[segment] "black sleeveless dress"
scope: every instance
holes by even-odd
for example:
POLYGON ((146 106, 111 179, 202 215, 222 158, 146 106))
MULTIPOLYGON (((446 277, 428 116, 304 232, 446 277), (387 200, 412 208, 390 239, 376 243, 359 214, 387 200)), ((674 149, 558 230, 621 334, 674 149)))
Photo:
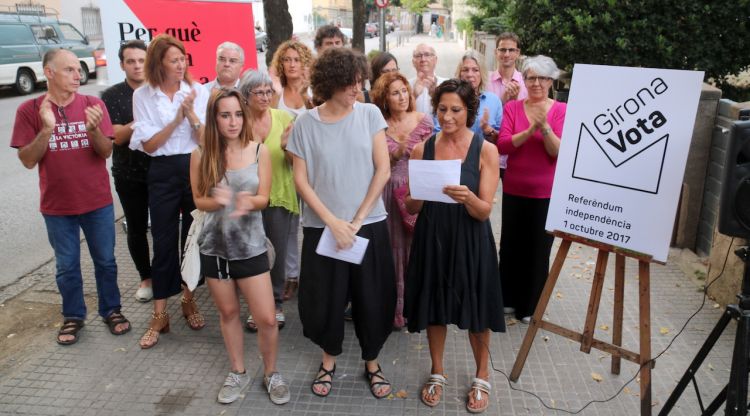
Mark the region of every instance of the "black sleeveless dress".
MULTIPOLYGON (((471 332, 479 332, 489 329, 496 332, 505 332, 501 286, 498 268, 497 252, 489 219, 481 222, 470 216, 463 204, 457 204, 425 201, 417 219, 406 278, 404 315, 410 332, 418 332, 430 325, 441 325, 454 324, 471 332)), ((475 134, 461 166, 461 184, 469 187, 476 195, 479 191, 479 163, 483 138, 475 134)), ((436 136, 432 136, 425 144, 423 160, 434 160, 436 136)))

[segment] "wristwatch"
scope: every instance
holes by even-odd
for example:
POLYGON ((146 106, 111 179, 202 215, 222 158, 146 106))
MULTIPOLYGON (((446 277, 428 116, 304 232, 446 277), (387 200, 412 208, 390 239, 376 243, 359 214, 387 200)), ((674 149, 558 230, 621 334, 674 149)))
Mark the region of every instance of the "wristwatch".
POLYGON ((199 122, 195 122, 197 123, 193 123, 191 126, 194 131, 198 131, 200 129, 201 123, 199 122))
POLYGON ((541 133, 543 136, 547 136, 552 131, 551 128, 547 127, 542 129, 541 128, 541 133))

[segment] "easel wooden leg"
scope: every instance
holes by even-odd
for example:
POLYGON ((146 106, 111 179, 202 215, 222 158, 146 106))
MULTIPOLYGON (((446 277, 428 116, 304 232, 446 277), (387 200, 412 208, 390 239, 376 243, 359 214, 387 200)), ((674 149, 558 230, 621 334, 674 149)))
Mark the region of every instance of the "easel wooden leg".
POLYGON ((602 293, 609 252, 603 249, 599 249, 598 252, 591 292, 582 337, 580 350, 588 354, 590 352, 594 334, 596 327, 596 321, 602 293))
MULTIPOLYGON (((612 343, 616 346, 622 346, 623 313, 624 295, 625 256, 616 253, 615 274, 614 302, 613 323, 613 334, 612 343)), ((611 371, 614 374, 620 374, 621 362, 621 356, 616 352, 612 354, 611 371)))
POLYGON ((641 416, 650 416, 652 407, 651 386, 651 339, 650 316, 650 264, 645 261, 639 261, 639 300, 640 310, 639 314, 640 326, 640 382, 641 404, 641 416))
POLYGON ((518 380, 539 327, 541 321, 558 278, 571 245, 571 240, 563 239, 559 248, 538 303, 526 334, 523 341, 510 375, 510 380, 514 382, 518 380))

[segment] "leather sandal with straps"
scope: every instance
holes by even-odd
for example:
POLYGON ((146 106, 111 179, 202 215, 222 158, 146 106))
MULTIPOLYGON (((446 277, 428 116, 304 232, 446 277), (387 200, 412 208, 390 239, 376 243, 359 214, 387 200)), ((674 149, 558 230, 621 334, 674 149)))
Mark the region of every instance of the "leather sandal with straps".
POLYGON ((139 344, 142 349, 148 349, 154 347, 158 342, 160 333, 168 333, 170 329, 168 312, 164 311, 160 313, 153 313, 149 327, 145 333, 141 338, 139 344))
POLYGON ((370 391, 373 396, 377 399, 383 398, 387 396, 392 392, 391 383, 385 378, 381 368, 379 364, 377 370, 370 373, 365 362, 365 372, 364 374, 368 381, 370 385, 370 391), (377 392, 381 386, 387 386, 387 389, 382 394, 377 394, 377 392), (382 381, 372 381, 376 377, 382 381))
POLYGON ((193 330, 198 330, 202 329, 205 325, 204 319, 202 315, 199 311, 194 297, 187 299, 183 296, 181 299, 181 303, 182 311, 183 315, 187 321, 189 327, 193 330))
POLYGON ((482 413, 489 407, 489 396, 491 389, 490 383, 480 378, 474 378, 469 392, 466 404, 466 409, 471 413, 482 413), (470 402, 473 397, 475 403, 484 400, 486 400, 481 407, 475 408, 470 407, 470 402))
POLYGON ((56 341, 58 344, 66 346, 74 344, 78 341, 78 333, 85 325, 83 320, 73 319, 65 319, 58 333, 56 341), (70 336, 73 338, 62 340, 60 337, 63 336, 70 336))
POLYGON ((311 389, 314 394, 320 397, 327 397, 330 393, 332 389, 332 382, 336 369, 336 363, 331 370, 326 370, 322 362, 319 367, 318 374, 314 380, 311 385, 311 389), (313 388, 317 385, 322 385, 328 389, 325 393, 320 393, 313 388), (330 377, 332 380, 321 380, 326 376, 330 377))
POLYGON ((443 375, 439 374, 431 374, 427 382, 423 386, 421 393, 421 401, 426 405, 430 407, 435 407, 440 403, 444 389, 445 385, 447 385, 447 379, 443 375), (426 399, 426 395, 431 395, 435 397, 435 401, 429 401, 426 399), (441 389, 437 390, 438 386, 441 389))

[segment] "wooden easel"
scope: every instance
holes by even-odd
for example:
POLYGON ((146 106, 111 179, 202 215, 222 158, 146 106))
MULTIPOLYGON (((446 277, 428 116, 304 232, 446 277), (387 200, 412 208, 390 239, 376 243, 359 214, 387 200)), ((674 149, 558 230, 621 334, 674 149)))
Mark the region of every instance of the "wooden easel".
POLYGON ((518 354, 510 376, 511 381, 517 381, 521 373, 538 330, 542 329, 567 338, 580 343, 580 350, 588 354, 593 348, 612 354, 611 373, 620 374, 621 357, 641 366, 640 381, 641 416, 651 416, 651 371, 653 364, 648 364, 651 359, 650 298, 650 263, 655 261, 649 256, 561 232, 555 230, 554 235, 562 240, 528 329, 518 354), (598 253, 583 333, 579 333, 542 319, 571 245, 573 241, 599 249, 598 253), (639 302, 640 348, 638 353, 622 348, 622 333, 625 262, 625 256, 637 259, 639 263, 639 302), (594 334, 604 281, 608 257, 611 251, 616 254, 613 326, 612 343, 593 338, 594 334))

